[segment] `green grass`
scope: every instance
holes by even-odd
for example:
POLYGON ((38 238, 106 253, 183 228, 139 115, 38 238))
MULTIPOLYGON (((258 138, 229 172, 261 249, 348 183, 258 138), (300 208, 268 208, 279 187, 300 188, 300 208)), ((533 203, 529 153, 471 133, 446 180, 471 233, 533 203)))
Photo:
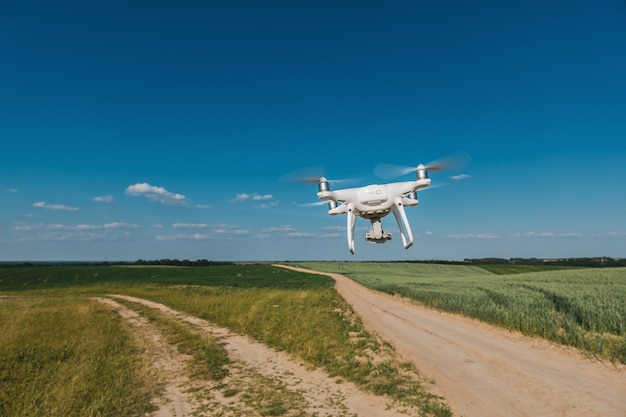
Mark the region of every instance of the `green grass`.
POLYGON ((485 270, 498 275, 507 275, 534 272, 542 272, 571 269, 577 269, 581 267, 566 266, 545 264, 537 265, 513 264, 480 264, 475 266, 477 266, 485 270))
POLYGON ((383 344, 364 328, 347 303, 331 288, 321 288, 317 290, 286 290, 282 289, 184 286, 169 287, 152 286, 125 288, 124 293, 161 302, 176 309, 250 336, 272 347, 289 353, 316 367, 321 367, 331 375, 351 381, 368 391, 381 395, 386 395, 401 404, 420 408, 425 416, 448 416, 450 411, 442 400, 428 392, 428 386, 422 383, 416 370, 398 362, 390 346, 383 344), (379 355, 389 358, 383 362, 376 359, 379 355))
MULTIPOLYGON (((88 295, 118 293, 138 296, 163 303, 173 308, 248 335, 276 349, 285 351, 307 362, 313 367, 321 367, 336 378, 351 381, 368 391, 387 396, 402 406, 418 408, 423 416, 450 416, 450 410, 442 399, 429 393, 428 388, 414 368, 399 362, 392 348, 367 332, 347 304, 334 290, 334 281, 327 277, 292 271, 267 265, 232 265, 204 267, 152 267, 88 266, 0 268, 0 291, 10 294, 37 294, 47 299, 72 294, 77 298, 88 295)), ((180 342, 190 347, 192 351, 202 351, 194 342, 180 342)), ((192 340, 191 336, 178 334, 186 341, 192 340)))
POLYGON ((466 266, 406 263, 388 263, 314 262, 298 264, 316 270, 341 273, 368 287, 393 294, 398 294, 415 300, 427 306, 464 315, 507 328, 579 348, 585 352, 615 361, 626 363, 626 268, 563 269, 545 270, 541 272, 519 273, 508 275, 496 275, 476 266, 466 266))
POLYGON ((138 285, 151 284, 221 286, 240 288, 261 288, 306 289, 322 287, 331 288, 334 283, 331 278, 290 271, 263 264, 252 264, 248 265, 225 265, 201 267, 127 266, 40 266, 0 268, 0 291, 14 291, 52 289, 73 289, 104 285, 134 284, 138 285))
POLYGON ((22 417, 79 416, 118 416, 141 415, 154 409, 150 401, 157 389, 147 376, 147 363, 132 343, 126 323, 114 312, 85 298, 63 297, 1 297, 0 302, 0 321, 2 328, 0 335, 0 416, 22 417))
POLYGON ((155 309, 136 303, 115 299, 118 303, 126 305, 146 318, 164 335, 170 344, 177 346, 178 351, 191 357, 188 364, 189 374, 192 378, 196 378, 221 382, 228 374, 227 366, 230 362, 227 352, 217 340, 204 332, 196 331, 188 324, 166 314, 159 312, 155 309))

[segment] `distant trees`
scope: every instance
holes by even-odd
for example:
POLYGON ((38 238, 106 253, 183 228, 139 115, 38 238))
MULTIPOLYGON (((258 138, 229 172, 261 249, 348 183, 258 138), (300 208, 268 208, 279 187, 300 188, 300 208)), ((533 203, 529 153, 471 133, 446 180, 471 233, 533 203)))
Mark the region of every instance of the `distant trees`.
POLYGON ((463 265, 546 265, 563 266, 586 267, 591 268, 602 267, 626 267, 626 258, 594 257, 582 257, 580 258, 512 258, 508 259, 502 258, 481 258, 473 259, 467 258, 463 260, 438 260, 434 259, 428 260, 393 261, 396 262, 429 263, 434 264, 463 265))
POLYGON ((228 265, 232 265, 234 262, 214 261, 210 261, 206 259, 202 259, 194 261, 186 260, 170 259, 150 260, 146 260, 140 259, 136 261, 135 260, 134 265, 150 265, 173 266, 187 266, 191 267, 196 266, 205 266, 228 265))
POLYGON ((465 259, 464 264, 474 264, 478 265, 483 264, 506 264, 529 265, 546 265, 565 266, 588 267, 626 267, 626 258, 594 257, 584 257, 580 258, 546 258, 513 258, 509 259, 495 258, 465 259))
MULTIPOLYGON (((587 267, 591 268, 600 267, 626 267, 626 258, 594 257, 584 257, 580 258, 485 258, 457 260, 418 260, 390 261, 391 262, 401 262, 424 263, 456 265, 505 265, 509 264, 516 265, 545 265, 564 266, 587 267)), ((72 265, 95 266, 124 265, 183 266, 193 267, 200 266, 232 265, 236 262, 216 261, 211 261, 206 259, 202 259, 193 261, 189 260, 168 259, 150 260, 140 259, 134 262, 116 261, 99 261, 95 262, 73 261, 12 262, 8 261, 0 261, 0 267, 24 267, 72 265)))

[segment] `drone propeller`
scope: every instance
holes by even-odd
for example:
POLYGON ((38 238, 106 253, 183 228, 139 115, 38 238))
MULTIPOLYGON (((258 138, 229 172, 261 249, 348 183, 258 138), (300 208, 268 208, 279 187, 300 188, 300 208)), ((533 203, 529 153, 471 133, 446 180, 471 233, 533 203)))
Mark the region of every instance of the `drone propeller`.
POLYGON ((356 183, 362 181, 362 178, 332 179, 326 178, 323 166, 313 166, 292 171, 282 176, 279 180, 281 182, 301 183, 308 184, 314 184, 318 183, 323 179, 330 184, 335 185, 345 183, 356 183))
MULTIPOLYGON (((472 158, 467 154, 458 150, 457 152, 437 160, 430 162, 422 167, 428 171, 454 171, 462 169, 468 165, 472 158)), ((374 169, 374 174, 379 177, 385 179, 390 179, 406 175, 417 171, 422 166, 407 166, 383 163, 379 163, 374 169)))
POLYGON ((324 167, 320 166, 313 166, 299 169, 290 172, 282 176, 279 180, 281 182, 302 183, 309 184, 313 184, 319 182, 322 177, 324 177, 324 167))
POLYGON ((407 175, 411 173, 416 171, 416 166, 408 166, 392 164, 384 163, 378 163, 374 169, 374 173, 377 177, 382 178, 387 180, 407 175))
POLYGON ((432 171, 457 171, 462 169, 469 165, 471 158, 468 154, 461 151, 458 151, 454 153, 444 157, 438 160, 433 161, 426 165, 426 169, 432 171))
POLYGON ((294 203, 297 205, 301 207, 306 207, 321 206, 329 203, 327 202, 329 201, 316 201, 318 202, 304 203, 294 203))

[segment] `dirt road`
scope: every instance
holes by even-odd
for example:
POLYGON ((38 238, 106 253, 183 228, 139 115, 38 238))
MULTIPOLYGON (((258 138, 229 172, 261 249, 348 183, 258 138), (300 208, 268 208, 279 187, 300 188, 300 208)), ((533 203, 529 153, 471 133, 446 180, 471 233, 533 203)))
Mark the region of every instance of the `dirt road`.
POLYGON ((368 327, 393 344, 399 352, 414 362, 423 373, 434 379, 440 393, 444 396, 456 415, 470 417, 558 416, 573 417, 583 416, 626 417, 626 368, 588 358, 574 350, 497 328, 469 319, 420 307, 410 302, 385 294, 369 290, 344 276, 296 268, 305 272, 329 275, 337 281, 336 288, 368 327))
POLYGON ((230 330, 216 326, 201 319, 172 309, 162 304, 139 298, 122 295, 110 295, 93 299, 113 308, 134 327, 134 336, 142 350, 146 350, 153 361, 152 365, 156 372, 153 378, 163 381, 164 389, 161 397, 155 398, 154 402, 158 409, 150 417, 186 417, 215 416, 228 417, 280 415, 288 416, 367 417, 403 417, 416 414, 405 407, 398 411, 388 398, 363 392, 351 383, 329 375, 320 369, 313 369, 281 352, 276 351, 243 335, 234 334, 230 330), (218 339, 220 344, 228 351, 231 362, 228 366, 229 376, 223 381, 194 380, 189 378, 186 364, 190 358, 180 353, 176 346, 169 344, 159 330, 137 311, 118 302, 119 300, 144 305, 188 324, 197 331, 218 339))

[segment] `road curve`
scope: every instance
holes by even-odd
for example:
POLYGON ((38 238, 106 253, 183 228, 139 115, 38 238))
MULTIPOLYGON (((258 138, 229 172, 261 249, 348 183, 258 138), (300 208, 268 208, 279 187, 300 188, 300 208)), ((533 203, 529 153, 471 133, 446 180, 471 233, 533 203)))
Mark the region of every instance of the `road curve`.
POLYGON ((336 282, 336 289, 362 319, 365 325, 393 344, 400 353, 413 362, 423 374, 435 380, 439 393, 444 396, 456 415, 470 417, 539 417, 591 417, 626 417, 626 367, 611 364, 586 357, 573 349, 562 347, 543 340, 527 337, 460 316, 436 311, 386 294, 370 290, 342 275, 280 265, 292 269, 331 276, 336 282))

